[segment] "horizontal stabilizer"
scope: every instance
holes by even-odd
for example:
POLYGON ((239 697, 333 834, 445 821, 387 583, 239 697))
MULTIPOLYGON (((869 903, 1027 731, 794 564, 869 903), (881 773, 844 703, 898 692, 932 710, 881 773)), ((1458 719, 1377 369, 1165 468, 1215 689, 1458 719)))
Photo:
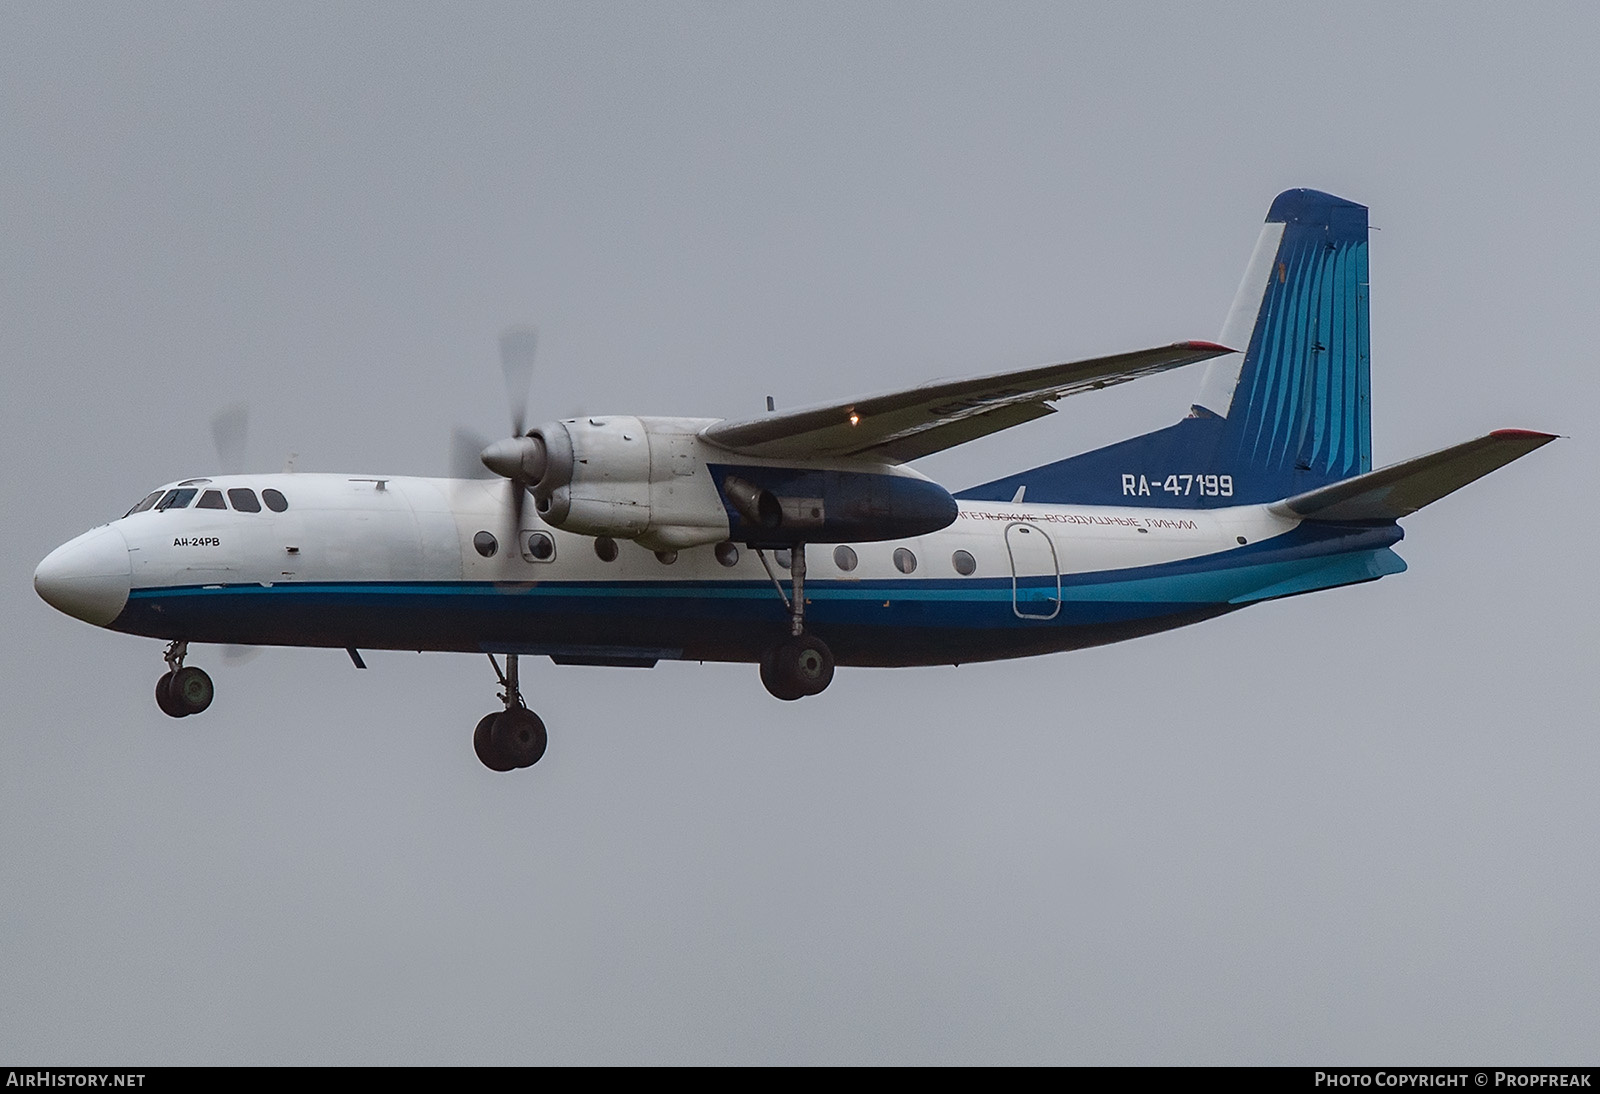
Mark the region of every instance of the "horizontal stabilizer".
POLYGON ((1230 353, 1228 348, 1208 342, 1184 342, 1152 349, 963 380, 935 382, 908 389, 838 403, 715 423, 700 433, 711 444, 745 455, 790 459, 808 459, 868 454, 882 459, 908 461, 1053 413, 1047 403, 1083 391, 1098 389, 1230 353))
POLYGON ((1394 520, 1408 515, 1557 438, 1553 434, 1523 430, 1499 430, 1482 437, 1294 496, 1269 506, 1270 511, 1282 516, 1325 521, 1361 521, 1394 520))

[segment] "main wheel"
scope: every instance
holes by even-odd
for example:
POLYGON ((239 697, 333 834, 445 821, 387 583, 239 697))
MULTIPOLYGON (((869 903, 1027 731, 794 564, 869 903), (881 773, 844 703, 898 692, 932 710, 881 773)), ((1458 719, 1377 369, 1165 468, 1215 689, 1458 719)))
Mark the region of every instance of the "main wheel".
POLYGON ((762 679, 773 696, 787 700, 819 694, 830 684, 834 673, 834 658, 826 644, 814 635, 802 635, 786 642, 774 649, 762 662, 762 679))
POLYGON ((186 716, 189 712, 175 704, 170 693, 170 684, 174 673, 169 670, 159 678, 155 688, 155 696, 158 707, 164 713, 173 718, 180 718, 186 716))
POLYGON ((778 668, 778 657, 784 646, 775 647, 764 654, 760 662, 760 678, 763 685, 775 698, 785 701, 794 701, 804 697, 804 693, 787 674, 781 673, 778 668))
POLYGON ((514 707, 496 716, 490 731, 490 740, 494 754, 503 762, 510 763, 515 769, 531 766, 543 756, 547 746, 547 733, 542 720, 533 712, 521 707, 514 707))
POLYGON ((493 771, 502 772, 513 770, 515 765, 504 760, 494 748, 492 740, 493 725, 502 713, 497 711, 484 716, 477 725, 473 734, 473 744, 477 756, 484 765, 493 771))
POLYGON ((214 697, 214 686, 210 677, 198 667, 186 666, 171 673, 167 686, 167 697, 170 704, 184 715, 197 714, 208 708, 214 697))
POLYGON ((787 670, 804 695, 818 695, 829 686, 834 675, 835 663, 830 649, 821 639, 811 635, 802 635, 786 644, 787 670))

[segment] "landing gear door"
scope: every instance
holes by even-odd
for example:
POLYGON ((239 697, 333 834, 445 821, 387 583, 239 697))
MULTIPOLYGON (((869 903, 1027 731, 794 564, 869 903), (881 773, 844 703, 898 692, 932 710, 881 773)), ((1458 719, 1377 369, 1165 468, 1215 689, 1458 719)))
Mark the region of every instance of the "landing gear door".
POLYGON ((1015 614, 1023 619, 1046 620, 1055 618, 1059 613, 1061 604, 1060 565, 1053 542, 1043 528, 1027 523, 1012 523, 1005 528, 1005 538, 1013 575, 1013 605, 1015 614))

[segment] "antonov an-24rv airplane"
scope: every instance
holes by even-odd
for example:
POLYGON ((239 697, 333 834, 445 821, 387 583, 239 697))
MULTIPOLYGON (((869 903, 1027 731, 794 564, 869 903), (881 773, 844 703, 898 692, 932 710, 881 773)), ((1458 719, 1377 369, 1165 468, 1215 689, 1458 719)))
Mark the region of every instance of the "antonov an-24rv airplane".
MULTIPOLYGON (((480 462, 504 480, 293 474, 191 478, 153 491, 122 518, 66 542, 36 568, 35 589, 55 608, 100 627, 169 640, 155 699, 174 718, 204 711, 214 696, 209 676, 184 662, 189 642, 344 648, 359 668, 361 648, 488 653, 505 705, 478 722, 473 741, 480 760, 499 772, 534 764, 545 752, 546 730, 520 694, 517 657, 545 655, 557 663, 649 667, 662 658, 754 662, 771 694, 787 701, 823 692, 836 667, 947 664, 1040 654, 1108 643, 1198 622, 1257 602, 1398 574, 1399 519, 1554 439, 1552 434, 1506 429, 1374 472, 1370 452, 1367 208, 1314 190, 1289 190, 1274 200, 1218 344, 1195 342, 922 387, 734 421, 602 415, 550 422, 488 445, 480 462), (1201 397, 1184 419, 1167 428, 952 494, 907 465, 909 461, 1052 413, 1052 400, 1209 359, 1201 397)), ((528 351, 525 334, 502 340, 509 368, 528 351)))

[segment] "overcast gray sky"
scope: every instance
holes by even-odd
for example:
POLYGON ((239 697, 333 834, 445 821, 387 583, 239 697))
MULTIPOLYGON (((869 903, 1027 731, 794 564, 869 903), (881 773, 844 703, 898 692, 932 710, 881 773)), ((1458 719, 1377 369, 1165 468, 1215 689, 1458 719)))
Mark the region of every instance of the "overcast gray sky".
MULTIPOLYGON (((370 1062, 1592 1063, 1600 1021, 1595 524, 1600 72, 1593 5, 460 4, 72 5, 7 2, 0 16, 0 453, 5 462, 0 723, 0 1060, 35 1063, 370 1062), (483 657, 372 653, 362 674, 338 651, 268 651, 240 667, 197 649, 219 692, 205 716, 173 723, 152 702, 161 644, 97 630, 51 611, 30 587, 40 557, 164 481, 215 469, 208 422, 219 406, 250 401, 252 467, 444 474, 451 426, 504 427, 495 337, 507 324, 536 321, 543 335, 534 410, 735 415, 948 377, 1216 335, 1270 200, 1288 186, 1315 186, 1370 205, 1375 450, 1381 464, 1510 425, 1571 436, 1406 521, 1408 573, 1101 650, 956 670, 842 670, 825 696, 787 705, 767 697, 752 666, 666 664, 650 672, 529 665, 524 681, 553 738, 539 767, 505 778, 480 767, 468 738, 496 691, 483 657)), ((954 489, 1171 422, 1199 388, 1197 369, 1067 401, 1057 416, 925 462, 954 489)))

